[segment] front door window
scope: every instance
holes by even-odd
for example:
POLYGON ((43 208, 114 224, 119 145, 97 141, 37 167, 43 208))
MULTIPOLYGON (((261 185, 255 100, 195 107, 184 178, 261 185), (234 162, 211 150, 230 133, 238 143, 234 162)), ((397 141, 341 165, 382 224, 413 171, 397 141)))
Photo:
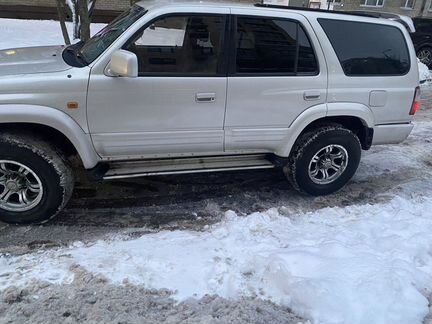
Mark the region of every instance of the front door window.
POLYGON ((139 73, 141 76, 154 74, 161 75, 180 75, 184 76, 197 75, 218 75, 223 43, 223 38, 225 27, 225 17, 216 15, 191 15, 187 16, 177 15, 162 18, 152 23, 129 42, 124 48, 136 54, 138 58, 139 68, 139 73))

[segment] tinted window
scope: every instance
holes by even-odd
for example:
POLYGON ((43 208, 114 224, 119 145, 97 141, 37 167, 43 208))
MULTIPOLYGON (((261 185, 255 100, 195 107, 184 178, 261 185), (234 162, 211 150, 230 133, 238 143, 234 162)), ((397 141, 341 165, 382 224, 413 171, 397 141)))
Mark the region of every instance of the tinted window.
POLYGON ((265 18, 240 17, 237 20, 236 45, 236 73, 271 74, 286 74, 291 75, 299 73, 316 73, 318 69, 314 53, 308 38, 302 28, 298 23, 289 20, 265 18))
POLYGON ((376 24, 324 19, 319 19, 319 22, 327 35, 336 53, 346 75, 351 76, 371 76, 394 75, 402 75, 408 73, 410 66, 410 62, 408 49, 402 32, 397 27, 376 24))
POLYGON ((309 40, 305 33, 305 32, 301 26, 299 26, 298 33, 298 43, 299 47, 298 60, 297 73, 312 73, 317 72, 318 68, 314 52, 309 40))
POLYGON ((139 69, 139 74, 149 74, 153 73, 162 74, 183 74, 212 75, 217 73, 222 49, 225 20, 224 16, 170 16, 156 21, 141 32, 130 42, 124 47, 128 50, 135 53, 138 57, 139 69))

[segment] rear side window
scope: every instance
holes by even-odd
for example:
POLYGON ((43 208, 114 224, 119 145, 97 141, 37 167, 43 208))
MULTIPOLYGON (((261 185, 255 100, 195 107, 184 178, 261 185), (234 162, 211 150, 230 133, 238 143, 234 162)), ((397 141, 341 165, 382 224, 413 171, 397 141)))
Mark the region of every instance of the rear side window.
POLYGON ((243 74, 285 75, 308 74, 318 74, 318 66, 314 52, 310 42, 303 29, 297 22, 289 20, 257 17, 251 17, 237 16, 236 46, 236 74, 243 74))
POLYGON ((396 27, 377 24, 327 19, 317 19, 328 37, 336 53, 344 71, 347 76, 379 76, 402 75, 406 74, 410 68, 410 61, 408 48, 402 32, 396 27))

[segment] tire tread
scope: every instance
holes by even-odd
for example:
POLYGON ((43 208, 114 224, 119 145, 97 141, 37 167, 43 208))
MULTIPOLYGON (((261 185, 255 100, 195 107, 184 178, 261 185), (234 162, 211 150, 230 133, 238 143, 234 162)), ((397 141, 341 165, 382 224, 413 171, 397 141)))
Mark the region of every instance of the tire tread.
POLYGON ((28 223, 35 224, 43 224, 54 218, 65 206, 71 197, 73 192, 74 182, 74 177, 72 169, 64 153, 59 148, 31 133, 0 133, 0 143, 10 144, 13 147, 23 148, 29 150, 52 166, 60 180, 60 187, 63 188, 62 200, 58 206, 56 211, 47 217, 39 218, 35 220, 23 221, 17 221, 12 223, 19 224, 24 224, 28 223))
POLYGON ((325 124, 318 126, 312 130, 308 131, 300 136, 294 145, 294 146, 288 159, 288 163, 283 169, 284 173, 287 178, 289 182, 294 188, 294 189, 303 194, 308 194, 301 187, 298 182, 296 178, 296 167, 297 163, 304 153, 308 146, 314 142, 320 137, 327 133, 334 131, 338 131, 345 132, 349 135, 354 137, 357 141, 359 146, 361 147, 360 141, 356 135, 350 130, 337 123, 333 123, 329 124, 325 124))

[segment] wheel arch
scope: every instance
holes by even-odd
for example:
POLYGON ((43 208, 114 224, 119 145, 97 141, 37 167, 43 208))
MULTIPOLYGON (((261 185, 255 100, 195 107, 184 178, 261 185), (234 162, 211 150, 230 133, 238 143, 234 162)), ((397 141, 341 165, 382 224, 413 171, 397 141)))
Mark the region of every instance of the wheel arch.
POLYGON ((57 145, 66 151, 64 153, 72 154, 77 153, 81 160, 84 167, 87 169, 93 168, 98 162, 99 158, 95 151, 90 138, 83 130, 70 116, 59 110, 48 107, 24 105, 0 105, 0 132, 31 132, 42 137, 47 141, 57 145))
POLYGON ((306 127, 299 136, 311 130, 326 124, 340 124, 345 128, 351 130, 359 139, 363 150, 367 150, 371 148, 373 137, 373 128, 369 127, 364 120, 359 117, 355 116, 331 116, 318 119, 313 122, 306 127))
POLYGON ((416 46, 415 51, 416 49, 416 55, 417 53, 417 52, 426 47, 428 47, 432 48, 432 43, 427 42, 423 42, 425 43, 422 43, 416 46))
POLYGON ((280 156, 285 157, 290 156, 293 147, 296 142, 304 133, 321 126, 328 124, 339 124, 350 130, 357 135, 362 145, 362 149, 367 150, 371 147, 373 138, 374 117, 370 108, 364 105, 355 103, 330 103, 326 105, 319 105, 311 108, 302 113, 290 126, 289 136, 282 147, 275 153, 280 156))

